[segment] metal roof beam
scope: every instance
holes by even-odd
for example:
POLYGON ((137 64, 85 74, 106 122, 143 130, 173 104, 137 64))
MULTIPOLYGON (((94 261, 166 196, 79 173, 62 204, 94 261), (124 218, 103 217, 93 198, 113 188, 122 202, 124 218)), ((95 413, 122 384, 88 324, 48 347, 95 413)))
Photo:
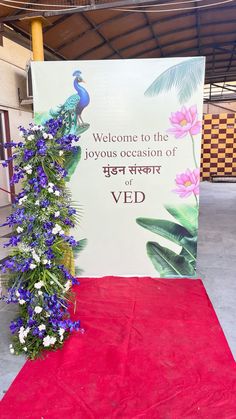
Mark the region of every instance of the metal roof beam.
POLYGON ((63 15, 70 14, 74 14, 82 12, 109 9, 117 8, 122 7, 137 6, 141 4, 145 4, 156 3, 156 0, 116 0, 118 1, 113 1, 102 3, 97 3, 93 2, 88 4, 84 6, 79 6, 74 9, 70 9, 62 11, 58 10, 56 11, 52 11, 48 10, 44 12, 36 12, 26 13, 24 12, 17 16, 10 15, 1 19, 0 18, 0 23, 4 23, 17 20, 28 17, 33 17, 38 16, 47 17, 63 15))
POLYGON ((236 88, 235 90, 224 86, 221 86, 215 83, 212 83, 212 85, 218 88, 222 89, 222 87, 224 91, 225 90, 235 93, 236 93, 236 88))
MULTIPOLYGON (((178 44, 191 41, 197 41, 198 39, 197 35, 189 38, 184 38, 167 43, 162 43, 162 48, 170 47, 175 45, 178 44)), ((139 42, 133 43, 124 47, 120 49, 120 52, 124 52, 123 51, 132 47, 136 45, 144 43, 148 41, 150 41, 150 39, 146 39, 139 42)), ((229 35, 235 35, 235 31, 230 31, 226 33, 229 35)), ((215 33, 216 36, 218 36, 222 35, 222 33, 215 33)), ((210 36, 208 35, 202 35, 202 38, 210 36)), ((205 48, 204 44, 202 44, 201 48, 205 48)), ((111 58, 112 58, 113 54, 112 55, 108 57, 111 58)), ((134 58, 137 56, 133 56, 130 58, 134 58)), ((230 53, 232 51, 225 51, 230 53)), ((197 47, 194 47, 194 49, 197 49, 197 47)), ((154 51, 157 49, 151 49, 154 51)), ((231 41, 232 43, 235 41, 231 41)), ((214 46, 216 45, 214 44, 213 44, 214 46)))
POLYGON ((147 24, 149 27, 153 38, 155 39, 158 50, 159 49, 161 57, 163 57, 164 56, 162 48, 160 44, 160 41, 158 36, 157 36, 155 31, 154 30, 152 23, 149 18, 148 13, 144 12, 143 14, 145 19, 146 19, 147 24))
MULTIPOLYGON (((71 45, 73 43, 80 39, 88 33, 91 32, 95 32, 100 29, 103 25, 104 24, 102 24, 94 25, 97 27, 92 27, 90 24, 90 29, 87 29, 80 34, 76 36, 73 37, 67 41, 57 47, 57 51, 59 51, 69 44, 71 45)), ((132 13, 124 13, 121 15, 120 13, 119 15, 107 20, 106 22, 108 23, 112 23, 114 21, 118 20, 118 19, 128 15, 132 13)), ((109 41, 111 42, 111 38, 109 41)), ((105 42, 104 43, 105 45, 105 42)))
MULTIPOLYGON (((201 49, 200 47, 201 43, 200 38, 201 40, 200 35, 200 16, 198 8, 196 8, 196 29, 198 41, 198 52, 200 56, 201 54, 201 49)), ((197 2, 195 2, 196 7, 197 6, 197 2)))
POLYGON ((98 34, 105 42, 114 52, 116 54, 121 58, 123 58, 119 50, 114 47, 106 36, 101 33, 103 32, 101 32, 97 29, 96 25, 92 20, 92 19, 87 16, 83 13, 82 12, 80 16, 96 30, 98 34))
MULTIPOLYGON (((199 38, 196 36, 188 38, 182 38, 181 40, 177 40, 173 42, 166 43, 166 44, 162 43, 162 50, 164 49, 163 48, 178 44, 182 42, 197 40, 199 38)), ((94 47, 75 58, 80 58, 84 56, 88 53, 92 52, 104 45, 105 45, 105 42, 98 46, 94 47)), ((125 47, 119 49, 120 52, 122 52, 129 48, 130 48, 138 44, 137 42, 126 45, 125 47)), ((230 35, 234 35, 236 31, 228 31, 230 32, 226 32, 223 34, 230 35)), ((135 34, 133 33, 140 31, 140 27, 137 31, 131 31, 131 30, 126 33, 126 35, 129 35, 130 33, 135 34)), ((117 40, 118 38, 119 37, 114 37, 109 39, 110 43, 117 40)), ((144 43, 151 40, 148 38, 145 40, 143 40, 139 42, 139 44, 144 43)), ((207 38, 211 35, 207 34, 202 34, 201 37, 203 38, 207 38)), ((223 32, 218 32, 213 35, 217 36, 221 36, 223 32)), ((115 55, 114 54, 110 54, 106 59, 111 58, 115 55)), ((177 30, 169 33, 182 32, 177 30)), ((165 34, 160 34, 159 36, 166 36, 166 32, 165 34)), ((147 25, 145 25, 141 28, 143 29, 147 27, 147 25)), ((194 27, 192 26, 187 29, 191 29, 194 27)), ((61 49, 60 46, 57 50, 59 51, 61 49)), ((123 37, 120 34, 119 38, 123 37)), ((236 19, 234 22, 236 23, 236 19)))
MULTIPOLYGON (((178 50, 178 53, 171 53, 172 56, 177 56, 177 57, 181 54, 196 50, 197 49, 196 45, 195 47, 185 48, 181 50, 178 50)), ((150 49, 145 51, 145 49, 134 57, 132 58, 137 58, 139 57, 146 52, 155 52, 155 49, 153 48, 150 49)), ((215 47, 215 43, 210 43, 201 46, 201 49, 213 48, 215 47)), ((234 45, 234 42, 236 41, 226 41, 221 44, 223 45, 234 45)), ((185 41, 192 40, 196 40, 196 37, 189 39, 185 39, 185 41)), ((172 45, 175 43, 171 44, 172 45)), ((183 40, 182 42, 184 42, 183 40)), ((163 46, 164 48, 164 45, 163 46)))

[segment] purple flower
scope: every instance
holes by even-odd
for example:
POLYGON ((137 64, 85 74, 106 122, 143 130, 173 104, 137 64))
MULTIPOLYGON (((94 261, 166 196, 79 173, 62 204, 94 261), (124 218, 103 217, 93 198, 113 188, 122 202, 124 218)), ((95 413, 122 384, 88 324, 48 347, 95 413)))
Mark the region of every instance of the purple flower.
POLYGON ((49 200, 47 199, 45 199, 40 202, 40 206, 43 208, 47 208, 50 204, 49 200))
POLYGON ((46 187, 48 182, 48 178, 44 171, 42 166, 38 166, 37 169, 38 178, 39 184, 42 185, 40 186, 44 188, 46 187))
POLYGON ((11 179, 10 183, 11 185, 14 184, 18 183, 20 180, 21 179, 24 177, 24 172, 22 171, 17 172, 19 173, 14 173, 14 174, 11 179))
POLYGON ((38 149, 38 154, 42 156, 45 156, 47 151, 46 141, 42 138, 41 138, 37 141, 36 145, 38 149))
POLYGON ((71 207, 69 207, 68 210, 68 215, 70 216, 76 214, 76 209, 75 209, 71 207))
POLYGON ((7 247, 12 246, 12 247, 17 246, 20 241, 21 241, 21 237, 19 235, 17 236, 12 236, 9 241, 9 242, 4 244, 3 247, 7 247))
POLYGON ((29 149, 25 149, 24 151, 24 155, 23 157, 25 161, 27 161, 31 159, 35 154, 35 153, 34 151, 29 149))
POLYGON ((23 326, 23 322, 22 318, 19 318, 14 321, 11 321, 10 326, 10 330, 12 334, 17 333, 20 328, 21 327, 23 326))

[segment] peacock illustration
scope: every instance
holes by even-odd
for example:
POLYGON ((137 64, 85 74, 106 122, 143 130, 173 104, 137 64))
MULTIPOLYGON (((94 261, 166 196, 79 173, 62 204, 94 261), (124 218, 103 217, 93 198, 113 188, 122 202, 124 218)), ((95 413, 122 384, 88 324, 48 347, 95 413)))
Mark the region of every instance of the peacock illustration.
POLYGON ((74 81, 74 87, 77 93, 72 95, 68 97, 64 104, 58 106, 57 110, 50 110, 50 116, 54 118, 61 117, 63 121, 63 125, 65 128, 65 133, 78 134, 76 135, 80 134, 89 128, 89 124, 85 123, 82 118, 82 114, 83 110, 87 107, 90 101, 89 93, 87 91, 80 83, 84 82, 84 81, 81 75, 81 71, 77 70, 73 73, 74 81))
MULTIPOLYGON (((90 125, 84 122, 81 115, 84 109, 89 105, 90 101, 89 94, 85 88, 80 85, 83 81, 81 71, 77 70, 73 72, 74 82, 74 87, 77 93, 74 94, 68 97, 64 103, 58 106, 56 110, 51 110, 48 112, 36 112, 34 116, 34 120, 36 124, 44 124, 48 120, 52 118, 56 120, 56 119, 61 118, 63 122, 61 135, 75 134, 75 135, 79 136, 83 133, 89 129, 90 125)), ((65 159, 64 166, 68 173, 66 180, 69 181, 71 177, 75 171, 81 157, 81 146, 74 146, 74 151, 73 155, 65 159)))

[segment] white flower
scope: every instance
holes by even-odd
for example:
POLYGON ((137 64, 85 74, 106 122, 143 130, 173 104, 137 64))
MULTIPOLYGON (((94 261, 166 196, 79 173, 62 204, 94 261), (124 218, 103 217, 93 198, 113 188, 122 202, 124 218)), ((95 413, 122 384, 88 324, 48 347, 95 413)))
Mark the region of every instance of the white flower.
POLYGON ((48 139, 53 139, 53 135, 52 134, 48 134, 48 139))
POLYGON ((43 345, 46 347, 50 346, 51 340, 50 336, 48 334, 45 338, 44 336, 43 343, 43 345))
POLYGON ((28 326, 24 331, 24 336, 26 337, 28 334, 30 330, 30 329, 28 326))
POLYGON ((65 329, 61 328, 59 330, 60 340, 61 342, 64 338, 65 329))
POLYGON ((59 151, 59 156, 62 156, 64 153, 64 151, 62 150, 59 151))
POLYGON ((30 269, 32 270, 36 268, 38 266, 36 264, 32 263, 30 265, 30 269))
POLYGON ((52 230, 52 234, 56 235, 57 234, 61 232, 62 230, 61 226, 57 224, 55 224, 54 228, 52 230))
POLYGON ((42 259, 42 261, 41 261, 43 265, 49 264, 47 263, 50 262, 46 259, 42 259))
POLYGON ((48 138, 48 134, 47 133, 43 133, 43 138, 46 139, 48 138))
POLYGON ((64 235, 65 232, 63 231, 65 230, 61 230, 59 233, 59 235, 64 235))
POLYGON ((21 344, 24 344, 25 342, 24 336, 21 334, 19 334, 19 340, 21 344))
POLYGON ((36 200, 35 203, 35 205, 39 206, 40 203, 39 200, 36 200))
POLYGON ((24 137, 24 135, 23 131, 20 131, 19 133, 20 137, 24 137))
POLYGON ((10 343, 9 347, 10 353, 13 354, 15 353, 12 343, 11 345, 10 343))
POLYGON ((72 284, 72 283, 69 279, 65 284, 64 286, 65 290, 66 291, 67 291, 71 288, 72 284))
POLYGON ((54 281, 50 281, 51 286, 53 283, 54 285, 54 281))
POLYGON ((16 297, 19 297, 20 295, 19 291, 16 291, 15 295, 16 293, 16 297))
POLYGON ((64 334, 65 333, 65 329, 64 328, 60 328, 59 330, 59 334, 60 336, 64 334))
POLYGON ((48 186, 52 188, 54 187, 54 184, 51 182, 50 183, 49 181, 48 186))
POLYGON ((19 226, 17 228, 17 233, 19 233, 23 232, 23 228, 19 226))
POLYGON ((27 351, 27 347, 25 347, 27 346, 23 347, 23 349, 26 353, 27 351))
POLYGON ((38 326, 38 328, 40 331, 45 330, 46 330, 46 326, 43 324, 42 324, 38 326))
POLYGON ((23 338, 27 337, 28 334, 30 330, 28 326, 25 330, 23 326, 21 326, 19 332, 19 339, 21 344, 25 343, 25 339, 23 338))
POLYGON ((37 314, 41 313, 43 309, 41 308, 43 307, 37 306, 36 306, 34 310, 37 314))
POLYGON ((36 289, 40 289, 43 285, 44 287, 44 282, 42 281, 40 281, 36 283, 35 282, 34 286, 36 289))
POLYGON ((38 131, 42 129, 43 128, 39 125, 34 125, 32 128, 33 131, 38 131))
POLYGON ((54 192, 52 188, 50 187, 49 186, 48 191, 49 193, 53 193, 54 192))
POLYGON ((48 334, 45 338, 44 336, 43 343, 43 344, 46 348, 47 347, 54 344, 56 342, 56 338, 54 337, 50 337, 48 334))
POLYGON ((20 306, 21 305, 25 304, 26 301, 24 299, 20 299, 19 302, 20 306))
POLYGON ((25 197, 20 198, 18 202, 19 205, 23 205, 21 204, 27 200, 27 196, 23 196, 25 197))
POLYGON ((56 211, 54 215, 56 219, 57 218, 60 216, 60 211, 56 211))
POLYGON ((27 174, 32 174, 32 166, 29 164, 30 165, 26 165, 24 168, 24 170, 25 170, 27 174))
POLYGON ((55 196, 60 196, 60 191, 56 190, 54 193, 55 196))
POLYGON ((33 138, 35 138, 33 134, 29 135, 27 138, 26 136, 26 140, 31 141, 35 139, 33 138))
POLYGON ((43 295, 43 292, 42 291, 38 291, 38 295, 41 296, 43 295))
POLYGON ((36 253, 34 249, 32 252, 32 256, 34 260, 38 263, 40 262, 40 258, 36 253))

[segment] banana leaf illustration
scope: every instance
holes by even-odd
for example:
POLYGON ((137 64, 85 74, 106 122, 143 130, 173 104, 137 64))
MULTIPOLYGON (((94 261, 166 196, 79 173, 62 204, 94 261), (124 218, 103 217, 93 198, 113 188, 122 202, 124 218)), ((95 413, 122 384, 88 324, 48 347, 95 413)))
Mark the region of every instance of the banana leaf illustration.
POLYGON ((173 66, 164 71, 161 75, 158 76, 148 88, 145 92, 145 96, 153 97, 160 94, 160 93, 168 91, 174 88, 177 90, 177 93, 180 103, 183 104, 189 100, 198 87, 203 81, 204 73, 204 58, 195 58, 189 59, 173 66))
POLYGON ((179 223, 167 220, 163 220, 146 218, 137 218, 136 221, 140 226, 180 246, 180 253, 178 254, 167 248, 162 246, 157 242, 148 242, 146 246, 148 256, 156 269, 162 277, 178 277, 195 276, 195 271, 197 248, 197 236, 198 214, 197 208, 185 204, 177 207, 169 206, 164 207, 179 223))

